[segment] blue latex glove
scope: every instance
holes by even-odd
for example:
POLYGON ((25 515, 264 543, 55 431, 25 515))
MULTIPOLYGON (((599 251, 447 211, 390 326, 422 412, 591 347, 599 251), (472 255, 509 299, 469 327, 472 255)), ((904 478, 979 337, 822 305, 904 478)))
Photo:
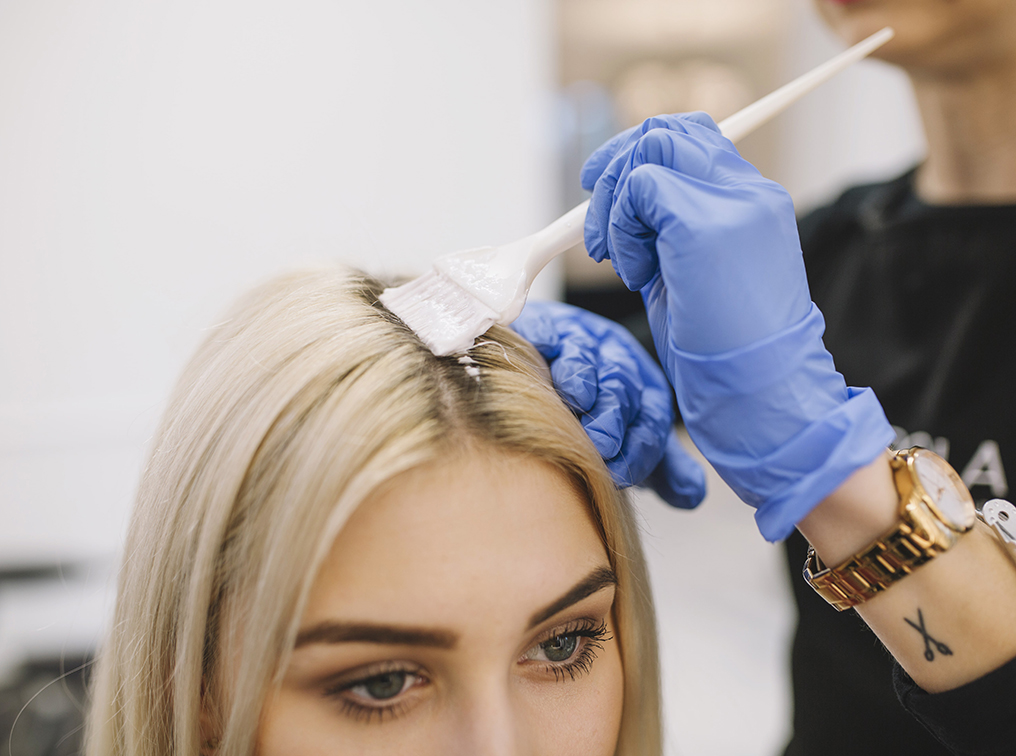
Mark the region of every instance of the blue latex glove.
POLYGON ((584 231, 587 249, 594 260, 609 258, 625 285, 642 293, 658 353, 676 392, 683 419, 696 445, 743 500, 757 508, 756 521, 768 540, 784 539, 804 516, 857 469, 873 461, 895 437, 872 391, 848 388, 823 345, 824 320, 810 299, 791 198, 781 186, 766 179, 741 157, 708 116, 699 114, 656 117, 613 138, 590 157, 582 171, 582 185, 593 193, 584 231))
POLYGON ((627 330, 613 321, 572 306, 555 302, 530 302, 512 325, 513 329, 533 344, 548 362, 555 387, 565 400, 576 410, 588 435, 606 462, 614 480, 619 486, 644 485, 652 487, 665 501, 676 507, 691 508, 699 504, 705 495, 705 480, 703 470, 681 447, 674 429, 675 416, 671 389, 663 373, 647 352, 627 330))

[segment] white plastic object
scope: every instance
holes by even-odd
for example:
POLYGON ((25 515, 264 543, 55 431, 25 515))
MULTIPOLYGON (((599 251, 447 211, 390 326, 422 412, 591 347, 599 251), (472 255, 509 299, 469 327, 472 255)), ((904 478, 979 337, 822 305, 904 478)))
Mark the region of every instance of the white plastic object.
POLYGON ((981 509, 981 514, 987 524, 993 527, 1004 541, 1011 544, 1016 544, 1016 507, 1008 501, 1001 499, 993 499, 984 503, 981 509))
MULTIPOLYGON (((515 242, 498 247, 486 247, 447 254, 434 261, 433 270, 401 286, 387 289, 380 296, 381 302, 400 318, 439 356, 468 350, 477 337, 495 323, 507 324, 516 319, 522 310, 534 279, 550 261, 582 240, 586 213, 589 205, 587 200, 540 231, 515 242)), ((805 94, 876 49, 894 36, 893 30, 887 27, 718 124, 721 134, 735 142, 767 122, 805 94)))
MULTIPOLYGON (((847 50, 718 123, 720 133, 735 143, 769 121, 803 96, 892 39, 895 33, 891 27, 886 27, 847 50)), ((525 263, 527 291, 536 275, 554 258, 581 241, 585 216, 589 204, 588 200, 571 210, 541 231, 521 241, 531 244, 530 256, 525 263)), ((502 322, 511 322, 522 311, 520 305, 510 319, 502 316, 502 322)), ((509 252, 518 250, 514 244, 500 248, 509 252)))

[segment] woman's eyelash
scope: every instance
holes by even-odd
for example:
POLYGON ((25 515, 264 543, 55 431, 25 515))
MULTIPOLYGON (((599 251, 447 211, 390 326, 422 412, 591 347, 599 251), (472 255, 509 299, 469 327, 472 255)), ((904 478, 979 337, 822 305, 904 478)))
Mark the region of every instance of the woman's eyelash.
POLYGON ((589 672, 597 655, 594 649, 601 649, 602 645, 591 641, 585 644, 578 656, 572 661, 559 665, 548 665, 558 683, 563 682, 566 676, 573 682, 577 677, 589 672))
POLYGON ((385 706, 372 706, 360 704, 346 698, 339 698, 343 713, 359 723, 369 723, 375 720, 379 723, 383 722, 387 719, 393 719, 404 713, 407 707, 404 703, 398 703, 385 706))

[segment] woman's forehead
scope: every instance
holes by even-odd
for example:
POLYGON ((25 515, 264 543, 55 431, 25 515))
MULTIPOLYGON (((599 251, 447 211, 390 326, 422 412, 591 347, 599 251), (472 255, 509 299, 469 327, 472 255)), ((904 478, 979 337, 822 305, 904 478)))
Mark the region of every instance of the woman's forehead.
POLYGON ((560 469, 531 457, 483 449, 466 452, 445 463, 425 466, 403 474, 362 503, 338 536, 316 579, 300 627, 307 627, 323 621, 367 622, 452 627, 467 635, 471 625, 488 625, 494 619, 506 627, 527 624, 535 611, 562 595, 598 568, 610 565, 589 505, 560 469))

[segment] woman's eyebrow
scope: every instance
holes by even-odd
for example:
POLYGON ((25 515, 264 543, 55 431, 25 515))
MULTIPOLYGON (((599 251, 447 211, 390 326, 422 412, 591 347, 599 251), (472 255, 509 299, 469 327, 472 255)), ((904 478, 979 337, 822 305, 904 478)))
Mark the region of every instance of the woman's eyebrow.
POLYGON ((598 567, 558 599, 537 612, 531 617, 529 627, 531 629, 569 607, 606 587, 617 585, 617 578, 614 572, 608 567, 598 567))
MULTIPOLYGON (((316 643, 333 644, 358 642, 391 645, 423 646, 444 649, 453 649, 458 641, 458 636, 449 630, 434 628, 424 628, 366 623, 345 623, 330 621, 324 621, 298 633, 295 648, 316 643)), ((616 574, 609 567, 598 567, 559 598, 534 614, 530 620, 530 629, 569 607, 608 586, 617 584, 616 574)))
POLYGON ((448 630, 433 628, 423 628, 362 623, 344 623, 329 621, 324 621, 298 633, 295 648, 315 643, 333 644, 357 642, 390 645, 424 646, 442 649, 453 649, 458 641, 458 635, 448 630))

